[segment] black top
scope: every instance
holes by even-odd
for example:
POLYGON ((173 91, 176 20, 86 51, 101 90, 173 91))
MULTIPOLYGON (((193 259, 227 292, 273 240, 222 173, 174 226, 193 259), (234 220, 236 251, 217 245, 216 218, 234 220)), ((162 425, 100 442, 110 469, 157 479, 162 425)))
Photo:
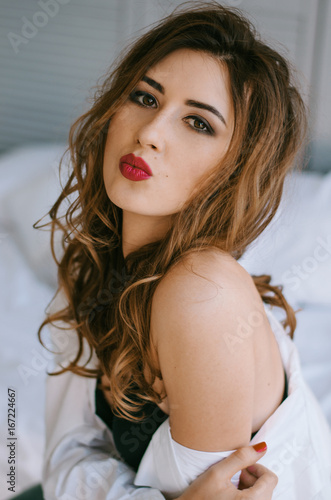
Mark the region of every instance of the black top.
POLYGON ((127 464, 134 468, 136 472, 140 462, 156 429, 169 417, 155 403, 147 402, 140 411, 133 415, 140 417, 145 413, 146 417, 139 422, 133 422, 121 417, 114 415, 108 403, 105 398, 102 390, 97 387, 95 393, 96 409, 96 413, 112 431, 115 444, 118 451, 127 464))
MULTIPOLYGON (((109 405, 105 398, 102 390, 97 387, 95 393, 96 413, 112 431, 116 447, 118 451, 127 464, 137 471, 141 460, 156 429, 169 417, 155 403, 147 402, 139 412, 134 415, 141 416, 145 411, 146 418, 139 422, 133 422, 123 418, 118 417, 113 414, 109 405)), ((282 403, 288 395, 288 385, 286 373, 285 374, 285 388, 282 403)), ((252 439, 258 431, 250 435, 252 439)))

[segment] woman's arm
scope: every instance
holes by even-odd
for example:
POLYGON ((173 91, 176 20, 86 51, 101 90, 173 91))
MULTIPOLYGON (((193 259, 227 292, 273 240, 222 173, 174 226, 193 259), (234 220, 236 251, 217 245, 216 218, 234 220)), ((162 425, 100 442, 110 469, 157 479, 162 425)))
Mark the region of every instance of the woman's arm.
POLYGON ((180 262, 158 286, 153 297, 151 320, 151 333, 158 354, 158 358, 169 405, 171 433, 173 440, 188 448, 209 452, 236 449, 249 443, 252 429, 254 393, 256 373, 255 353, 256 327, 253 335, 246 335, 245 326, 251 313, 259 308, 264 312, 262 303, 250 277, 230 256, 219 257, 207 252, 203 255, 196 256, 184 265, 180 262), (189 269, 192 262, 194 273, 189 269))

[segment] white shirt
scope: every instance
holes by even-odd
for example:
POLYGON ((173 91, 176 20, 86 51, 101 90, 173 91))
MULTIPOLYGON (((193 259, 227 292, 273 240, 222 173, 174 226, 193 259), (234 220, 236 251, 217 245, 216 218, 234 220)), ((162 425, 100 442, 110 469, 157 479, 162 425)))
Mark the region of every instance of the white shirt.
MULTIPOLYGON (((173 441, 168 417, 156 430, 140 463, 137 473, 122 460, 116 450, 111 430, 106 425, 96 414, 95 403, 96 379, 83 377, 67 372, 57 376, 48 376, 46 388, 46 444, 43 473, 44 500, 126 500, 130 498, 145 500, 158 500, 178 497, 196 477, 210 465, 229 455, 233 451, 221 452, 203 452, 186 448, 173 441)), ((279 480, 273 494, 273 500, 331 500, 331 434, 326 420, 314 396, 302 376, 297 349, 269 308, 264 306, 279 347, 288 380, 288 397, 267 420, 252 440, 251 445, 265 440, 269 450, 259 462, 275 472, 279 480)), ((65 349, 65 357, 57 356, 55 362, 71 359, 77 351, 77 334, 72 331, 64 332, 52 326, 51 331, 54 344, 65 349)), ((97 360, 94 353, 87 367, 95 368, 97 360)), ((89 348, 84 340, 84 359, 88 358, 89 348)), ((236 485, 240 472, 232 479, 236 485)))

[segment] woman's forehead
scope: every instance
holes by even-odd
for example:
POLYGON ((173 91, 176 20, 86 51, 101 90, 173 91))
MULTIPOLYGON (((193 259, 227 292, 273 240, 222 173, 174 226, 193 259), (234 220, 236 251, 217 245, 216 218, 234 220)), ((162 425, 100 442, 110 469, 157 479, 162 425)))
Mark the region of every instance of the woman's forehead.
POLYGON ((172 75, 172 69, 176 69, 178 71, 189 71, 193 68, 198 70, 201 73, 207 71, 214 72, 216 76, 227 72, 226 64, 210 52, 188 48, 179 48, 169 53, 147 70, 151 72, 156 71, 164 74, 165 77, 172 75))

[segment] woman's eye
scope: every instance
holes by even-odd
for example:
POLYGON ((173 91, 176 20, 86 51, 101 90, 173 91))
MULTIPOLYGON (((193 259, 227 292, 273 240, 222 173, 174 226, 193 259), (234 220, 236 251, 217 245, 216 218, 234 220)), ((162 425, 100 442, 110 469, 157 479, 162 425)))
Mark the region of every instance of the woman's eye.
POLYGON ((130 95, 130 100, 142 106, 147 107, 155 107, 156 103, 156 101, 154 97, 150 94, 142 91, 133 91, 130 95))
POLYGON ((213 130, 210 125, 200 118, 193 116, 189 117, 187 117, 187 121, 191 121, 192 125, 190 125, 193 129, 199 132, 210 134, 213 134, 213 130))

